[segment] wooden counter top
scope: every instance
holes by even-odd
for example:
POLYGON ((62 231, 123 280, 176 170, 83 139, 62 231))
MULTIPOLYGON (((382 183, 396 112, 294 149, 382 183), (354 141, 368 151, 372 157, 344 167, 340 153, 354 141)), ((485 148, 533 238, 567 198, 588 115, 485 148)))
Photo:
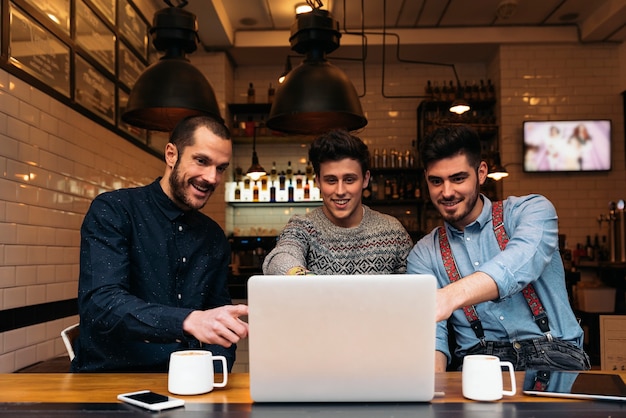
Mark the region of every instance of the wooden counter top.
MULTIPOLYGON (((0 403, 30 402, 49 403, 107 403, 118 402, 116 396, 121 393, 147 389, 160 393, 167 394, 167 374, 74 374, 68 373, 38 374, 0 374, 0 403)), ((251 404, 248 374, 231 374, 226 388, 217 388, 207 394, 191 396, 176 396, 184 399, 189 403, 251 404)), ((449 372, 437 374, 435 390, 444 394, 436 396, 431 403, 455 403, 474 402, 463 398, 461 388, 461 372, 449 372)), ((573 400, 526 396, 522 392, 524 372, 516 372, 518 392, 514 397, 505 396, 500 402, 536 403, 547 402, 586 402, 573 400)), ((621 379, 626 379, 626 372, 620 372, 621 379)))

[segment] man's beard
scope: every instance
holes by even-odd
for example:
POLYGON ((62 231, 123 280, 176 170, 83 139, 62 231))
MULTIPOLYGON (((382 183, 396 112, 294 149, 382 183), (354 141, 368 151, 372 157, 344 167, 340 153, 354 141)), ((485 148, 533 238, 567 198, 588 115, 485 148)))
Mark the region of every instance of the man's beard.
POLYGON ((480 195, 480 183, 477 178, 476 188, 474 189, 474 193, 470 195, 465 199, 463 201, 465 207, 463 212, 457 214, 446 216, 444 211, 442 214, 445 221, 454 226, 458 226, 460 222, 466 218, 471 212, 475 207, 480 195))
MULTIPOLYGON (((205 206, 208 200, 208 196, 204 201, 195 201, 185 194, 185 182, 180 178, 179 167, 180 160, 177 160, 172 170, 169 180, 169 182, 173 198, 178 205, 184 206, 190 209, 199 210, 205 206)), ((215 189, 214 186, 205 182, 201 182, 203 183, 198 185, 209 190, 211 195, 215 189)), ((192 185, 192 178, 187 182, 192 185)))

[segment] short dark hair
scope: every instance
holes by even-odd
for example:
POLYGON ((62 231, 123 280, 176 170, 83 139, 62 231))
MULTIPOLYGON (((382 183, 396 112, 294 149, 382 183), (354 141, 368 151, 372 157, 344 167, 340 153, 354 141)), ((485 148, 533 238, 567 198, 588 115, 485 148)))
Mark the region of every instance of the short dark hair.
POLYGON ((230 140, 230 132, 226 126, 211 116, 203 115, 194 115, 182 119, 171 132, 169 142, 175 145, 180 154, 187 146, 194 144, 194 135, 197 129, 201 127, 204 127, 220 138, 226 140, 230 140))
POLYGON ((348 158, 358 161, 361 167, 363 176, 369 169, 370 154, 366 144, 359 138, 349 133, 348 131, 342 129, 328 132, 317 137, 312 143, 309 150, 309 159, 313 166, 315 174, 319 176, 320 170, 320 164, 329 161, 337 161, 348 158))
POLYGON ((427 169, 429 164, 445 158, 449 158, 458 155, 465 155, 470 165, 477 169, 482 161, 481 152, 481 141, 479 136, 475 129, 467 125, 448 125, 436 129, 432 132, 426 135, 420 146, 420 156, 423 167, 427 169))

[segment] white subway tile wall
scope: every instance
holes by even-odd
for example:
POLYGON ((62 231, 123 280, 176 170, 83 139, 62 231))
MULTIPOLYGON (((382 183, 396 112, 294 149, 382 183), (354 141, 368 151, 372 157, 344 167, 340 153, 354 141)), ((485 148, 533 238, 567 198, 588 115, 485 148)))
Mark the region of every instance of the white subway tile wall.
MULTIPOLYGON (((91 200, 102 191, 148 183, 163 173, 163 163, 80 114, 0 69, 0 310, 76 297, 78 270, 80 224, 91 200)), ((492 78, 498 91, 500 135, 503 162, 511 174, 502 184, 503 195, 540 192, 552 199, 559 213, 561 233, 566 234, 571 245, 598 231, 597 216, 607 211, 608 201, 624 198, 626 187, 623 110, 619 88, 624 67, 625 46, 577 45, 506 46, 488 63, 457 63, 457 71, 462 82, 492 78), (602 174, 533 176, 521 172, 521 121, 528 119, 564 119, 581 117, 613 119, 613 171, 602 174)), ((420 96, 428 79, 442 83, 453 78, 445 68, 396 63, 387 65, 383 86, 381 64, 367 64, 365 85, 359 63, 333 62, 331 54, 328 58, 352 79, 369 122, 358 134, 371 148, 406 149, 417 137, 416 109, 422 99, 396 96, 420 96)), ((226 103, 244 103, 248 82, 254 82, 258 102, 266 101, 266 89, 283 69, 283 62, 271 67, 239 67, 234 69, 225 54, 197 51, 189 59, 205 73, 215 90, 223 116, 227 115, 226 103)), ((0 333, 0 372, 10 372, 39 361, 66 353, 58 333, 78 320, 76 316, 0 333)), ((282 228, 291 215, 307 210, 302 207, 256 209, 227 207, 221 187, 204 210, 230 233, 236 228, 282 228)), ((290 159, 296 170, 306 163, 307 147, 297 144, 258 144, 259 159, 267 170, 275 160, 280 171, 290 159)), ((251 160, 251 146, 235 145, 232 168, 238 165, 246 170, 251 160)), ((238 367, 248 367, 244 342, 240 347, 238 367)))

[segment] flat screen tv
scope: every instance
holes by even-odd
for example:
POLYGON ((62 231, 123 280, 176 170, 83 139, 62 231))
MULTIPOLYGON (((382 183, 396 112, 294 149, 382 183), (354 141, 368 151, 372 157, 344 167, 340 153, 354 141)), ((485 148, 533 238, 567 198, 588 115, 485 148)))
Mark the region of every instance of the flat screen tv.
POLYGON ((568 120, 566 121, 524 121, 523 126, 523 137, 524 151, 523 172, 592 172, 609 171, 611 167, 611 120, 568 120))

